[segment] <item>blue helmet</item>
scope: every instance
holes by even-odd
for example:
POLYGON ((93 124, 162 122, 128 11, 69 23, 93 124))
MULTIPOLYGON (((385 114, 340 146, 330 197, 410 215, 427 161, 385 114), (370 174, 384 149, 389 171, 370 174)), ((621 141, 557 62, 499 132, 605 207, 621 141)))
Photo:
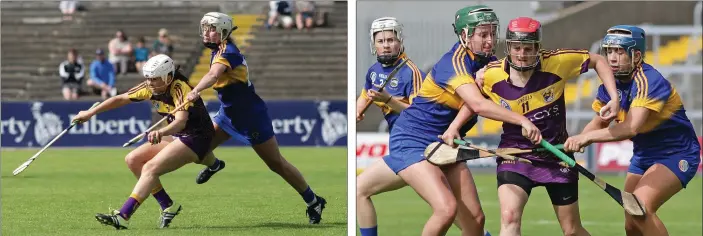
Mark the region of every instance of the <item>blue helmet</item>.
MULTIPOLYGON (((605 48, 623 48, 625 51, 631 58, 634 57, 634 50, 637 50, 641 52, 642 59, 644 59, 644 54, 646 50, 646 44, 645 31, 641 28, 635 26, 629 25, 615 25, 617 26, 610 27, 607 31, 607 33, 601 42, 600 49, 601 47, 601 53, 605 56, 605 48)), ((633 60, 632 65, 634 70, 635 63, 633 60)))

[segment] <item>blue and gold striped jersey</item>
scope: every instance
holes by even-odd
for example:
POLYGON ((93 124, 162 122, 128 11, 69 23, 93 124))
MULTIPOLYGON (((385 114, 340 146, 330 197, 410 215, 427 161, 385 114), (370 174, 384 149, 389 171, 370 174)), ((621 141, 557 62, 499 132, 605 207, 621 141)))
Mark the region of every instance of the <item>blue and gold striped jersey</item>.
MULTIPOLYGON (((368 99, 366 91, 370 89, 378 90, 378 87, 382 85, 386 80, 390 80, 386 85, 384 90, 394 97, 403 97, 403 102, 411 105, 413 98, 417 95, 423 79, 425 75, 413 62, 408 59, 407 55, 403 52, 394 66, 383 67, 378 61, 370 67, 365 77, 365 84, 360 96, 368 99), (393 78, 388 78, 389 74, 401 63, 407 59, 407 63, 401 67, 393 78)), ((398 117, 400 112, 392 110, 391 107, 381 102, 373 102, 380 107, 389 126, 389 130, 392 128, 395 121, 398 117)))
MULTIPOLYGON (((434 66, 424 80, 417 95, 413 100, 412 105, 407 109, 404 112, 408 119, 401 119, 395 123, 402 121, 405 125, 432 133, 436 133, 440 134, 444 133, 456 116, 460 108, 463 104, 463 100, 455 93, 455 89, 462 85, 472 83, 476 72, 485 66, 488 61, 494 61, 496 57, 492 57, 484 62, 479 61, 477 56, 457 42, 434 66)), ((464 135, 477 121, 477 117, 473 117, 459 132, 464 135)))
MULTIPOLYGON (((634 79, 626 82, 616 80, 621 109, 618 113, 616 121, 620 122, 624 121, 627 112, 634 107, 643 107, 649 109, 650 113, 638 134, 631 138, 633 145, 633 151, 635 155, 646 158, 663 158, 680 153, 700 152, 700 147, 693 127, 686 115, 681 98, 672 84, 660 74, 657 70, 647 63, 644 63, 633 71, 634 79)), ((599 112, 602 107, 610 101, 610 97, 607 93, 603 85, 598 88, 597 96, 592 105, 594 111, 599 112)))
POLYGON ((237 107, 246 110, 266 110, 265 104, 261 98, 255 92, 254 87, 250 80, 247 63, 244 57, 234 43, 230 40, 226 40, 225 44, 221 44, 218 50, 213 50, 212 52, 210 65, 217 63, 225 65, 227 68, 221 76, 217 80, 213 87, 218 93, 218 97, 221 102, 223 107, 237 107))

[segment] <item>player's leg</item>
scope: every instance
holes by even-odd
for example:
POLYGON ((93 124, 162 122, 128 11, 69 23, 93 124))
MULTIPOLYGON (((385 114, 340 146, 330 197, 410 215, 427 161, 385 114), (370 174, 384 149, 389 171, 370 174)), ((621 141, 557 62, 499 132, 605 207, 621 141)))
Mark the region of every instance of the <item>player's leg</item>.
MULTIPOLYGON (((173 141, 173 137, 167 136, 168 137, 163 137, 161 142, 153 145, 147 142, 141 145, 126 155, 125 162, 132 173, 139 179, 144 164, 150 160, 170 143, 173 141)), ((152 195, 158 202, 162 210, 163 210, 171 206, 174 203, 158 180, 156 186, 151 190, 152 195)))
POLYGON ((377 160, 363 171, 357 178, 356 195, 356 200, 357 218, 360 230, 362 236, 373 236, 377 235, 377 218, 375 208, 371 199, 371 197, 380 193, 396 190, 407 185, 403 180, 390 169, 384 160, 377 160))
MULTIPOLYGON (((644 165, 646 163, 641 163, 638 157, 633 157, 631 159, 629 168, 625 179, 624 188, 625 192, 633 193, 642 177, 647 169, 651 166, 651 163, 644 165)), ((627 211, 624 211, 625 215, 625 229, 626 235, 631 236, 641 236, 643 235, 640 229, 636 225, 633 216, 628 214, 627 211)), ((638 199, 641 201, 643 199, 638 199)))
POLYGON ((462 235, 483 235, 484 231, 485 217, 481 207, 473 177, 469 169, 464 162, 444 167, 442 169, 448 181, 452 191, 457 201, 457 214, 455 223, 462 231, 462 235))
POLYGON ((534 182, 528 178, 520 174, 509 171, 502 171, 497 173, 498 195, 501 213, 501 225, 500 236, 510 235, 509 236, 521 235, 521 219, 523 211, 532 189, 534 186, 534 182))
MULTIPOLYGON (((645 216, 634 216, 631 218, 637 228, 645 235, 668 235, 668 231, 655 212, 669 199, 683 188, 682 178, 678 177, 669 166, 663 164, 657 163, 648 168, 638 183, 633 192, 644 205, 646 212, 645 216)), ((691 179, 688 179, 684 181, 686 183, 691 179)))
MULTIPOLYGON (((144 164, 138 181, 130 196, 120 210, 111 212, 110 214, 97 214, 96 219, 104 224, 116 227, 117 229, 126 228, 129 219, 158 183, 158 177, 164 174, 177 169, 188 163, 192 162, 198 159, 196 153, 179 140, 175 140, 167 145, 150 160, 144 164)), ((181 208, 179 204, 173 204, 175 207, 170 207, 161 212, 168 212, 175 216, 181 208)))
POLYGON ((452 224, 455 218, 457 210, 457 205, 456 200, 451 191, 447 180, 440 169, 426 161, 421 161, 410 165, 404 169, 399 171, 398 175, 420 195, 432 208, 432 214, 424 226, 422 233, 423 236, 430 235, 445 235, 447 231, 452 224))
MULTIPOLYGON (((278 144, 275 136, 271 136, 267 141, 252 146, 257 154, 273 172, 277 173, 281 177, 301 195, 308 207, 307 212, 311 224, 316 224, 320 222, 322 211, 327 203, 325 199, 315 194, 302 175, 299 170, 285 159, 280 152, 278 144)), ((273 134, 272 130, 270 133, 273 134)))
POLYGON ((205 165, 206 167, 202 169, 196 177, 196 184, 202 184, 206 182, 216 173, 222 170, 225 166, 225 162, 216 158, 212 151, 224 142, 230 139, 232 134, 235 134, 235 131, 231 124, 231 120, 226 115, 222 106, 212 120, 215 132, 210 145, 210 152, 201 160, 195 163, 205 165))
POLYGON ((578 201, 578 182, 574 182, 572 183, 560 183, 546 184, 545 187, 550 198, 556 215, 562 229, 564 235, 569 236, 588 236, 590 235, 582 225, 581 222, 578 201))
POLYGON ((125 219, 128 219, 142 201, 147 198, 150 192, 157 184, 160 176, 175 170, 187 164, 198 160, 196 153, 179 139, 177 139, 170 143, 153 158, 146 163, 144 165, 139 179, 133 190, 130 198, 133 198, 136 205, 132 205, 128 204, 130 201, 123 206, 121 212, 125 219), (127 212, 122 212, 123 210, 127 212))

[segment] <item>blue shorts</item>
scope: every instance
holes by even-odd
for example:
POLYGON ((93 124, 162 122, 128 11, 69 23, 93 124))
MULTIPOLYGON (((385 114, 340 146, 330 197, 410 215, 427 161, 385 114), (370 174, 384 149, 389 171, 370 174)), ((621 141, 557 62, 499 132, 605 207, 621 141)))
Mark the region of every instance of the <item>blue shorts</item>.
POLYGON ((274 137, 274 133, 270 116, 268 114, 267 110, 251 111, 247 111, 244 115, 242 111, 237 111, 232 107, 225 107, 221 106, 214 118, 214 121, 218 126, 232 137, 248 145, 255 145, 260 144, 274 137))
POLYGON ((700 155, 697 151, 695 154, 689 155, 675 155, 659 159, 649 158, 645 158, 635 155, 631 158, 631 163, 628 169, 628 172, 633 174, 642 175, 654 164, 661 164, 665 166, 675 174, 680 181, 683 188, 686 188, 687 183, 691 181, 695 177, 700 161, 700 155))
POLYGON ((389 143, 390 143, 390 154, 383 159, 388 166, 397 174, 401 171, 414 164, 425 161, 424 152, 428 145, 439 140, 436 135, 424 134, 416 132, 409 132, 406 128, 396 124, 391 132, 389 143))

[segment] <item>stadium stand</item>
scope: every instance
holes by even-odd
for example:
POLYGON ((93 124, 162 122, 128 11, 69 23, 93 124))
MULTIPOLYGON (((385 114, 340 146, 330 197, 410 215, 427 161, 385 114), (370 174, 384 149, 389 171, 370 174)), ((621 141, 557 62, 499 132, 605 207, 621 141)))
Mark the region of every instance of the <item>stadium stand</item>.
MULTIPOLYGON (((3 25, 2 50, 2 100, 61 100, 60 83, 56 67, 65 59, 66 52, 71 48, 76 48, 86 65, 93 61, 95 49, 100 48, 107 50, 107 42, 113 37, 116 30, 123 29, 134 43, 138 37, 144 36, 148 42, 153 42, 160 28, 167 28, 174 42, 175 51, 173 57, 179 65, 187 65, 200 45, 197 30, 197 23, 204 12, 217 10, 216 8, 196 7, 168 6, 145 3, 138 5, 115 4, 104 2, 84 2, 88 11, 75 13, 73 21, 62 21, 57 2, 12 2, 3 4, 2 19, 3 25)), ((115 81, 119 92, 123 92, 143 79, 136 73, 129 73, 124 76, 118 76, 115 81)), ((85 100, 98 100, 99 96, 90 95, 79 98, 85 100)), ((83 90, 88 90, 84 84, 83 90)))

